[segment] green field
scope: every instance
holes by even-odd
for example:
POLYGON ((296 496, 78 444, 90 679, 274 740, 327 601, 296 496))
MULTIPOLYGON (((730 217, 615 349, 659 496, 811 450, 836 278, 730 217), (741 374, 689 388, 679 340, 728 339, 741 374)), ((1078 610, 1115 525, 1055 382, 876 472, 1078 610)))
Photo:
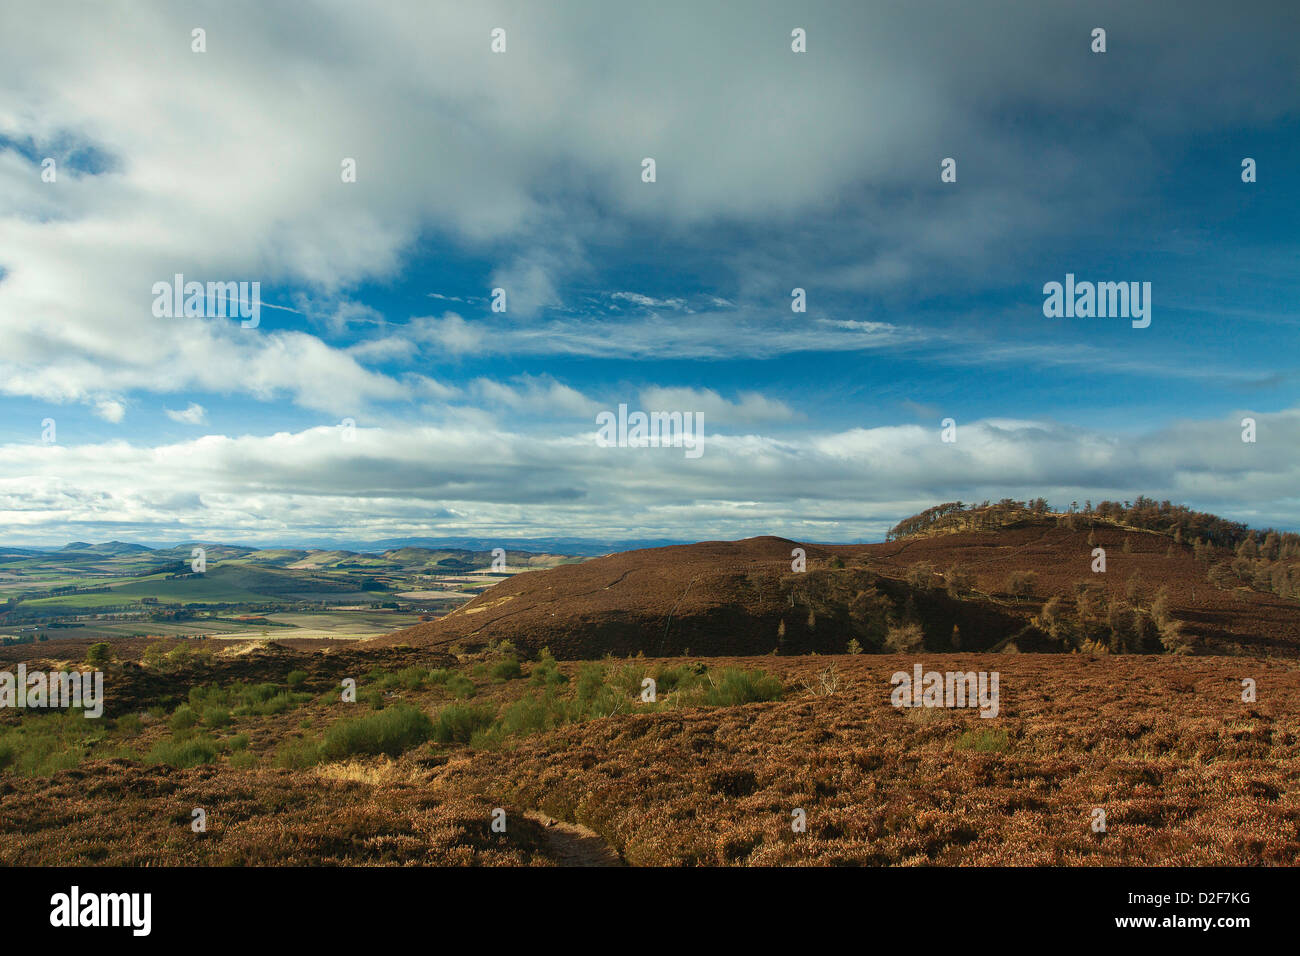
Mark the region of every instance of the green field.
POLYGON ((491 572, 492 552, 401 548, 378 554, 336 550, 254 549, 204 543, 208 566, 203 574, 190 573, 191 544, 153 550, 116 542, 95 545, 83 543, 36 556, 0 555, 0 637, 25 640, 70 637, 190 636, 354 639, 388 633, 416 623, 421 615, 444 614, 508 574, 578 560, 559 555, 534 555, 516 551, 505 574, 491 572), (69 586, 84 590, 43 597, 51 590, 69 586), (239 622, 240 615, 263 615, 265 622, 239 622))

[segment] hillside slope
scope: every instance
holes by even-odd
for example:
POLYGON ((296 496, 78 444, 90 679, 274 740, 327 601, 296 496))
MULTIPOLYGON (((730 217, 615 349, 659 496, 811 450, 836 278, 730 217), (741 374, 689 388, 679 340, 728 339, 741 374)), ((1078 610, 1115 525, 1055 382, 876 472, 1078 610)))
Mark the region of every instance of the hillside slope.
POLYGON ((1300 657, 1300 602, 1241 587, 1218 587, 1207 580, 1208 561, 1166 534, 1104 523, 1063 527, 1057 516, 1029 517, 993 530, 933 534, 868 545, 812 545, 771 537, 630 551, 557 568, 520 574, 493 587, 448 616, 373 640, 378 644, 470 648, 505 639, 529 653, 547 647, 560 658, 631 654, 751 655, 773 653, 842 653, 852 639, 867 651, 884 650, 892 629, 918 624, 926 651, 977 650, 1068 651, 1080 647, 1132 652, 1257 653, 1300 657), (792 550, 799 546, 807 552, 807 572, 792 572, 792 550), (1106 573, 1091 571, 1093 548, 1107 549, 1106 573), (1177 641, 1161 641, 1165 633, 1177 633, 1177 641), (1012 577, 1034 577, 1015 586, 1012 577))

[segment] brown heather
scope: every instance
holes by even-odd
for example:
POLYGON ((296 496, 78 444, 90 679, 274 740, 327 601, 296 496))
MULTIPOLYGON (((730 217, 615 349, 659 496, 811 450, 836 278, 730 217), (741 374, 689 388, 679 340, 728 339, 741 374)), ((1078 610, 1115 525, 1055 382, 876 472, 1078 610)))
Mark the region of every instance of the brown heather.
MULTIPOLYGON (((767 670, 786 685, 783 699, 732 706, 647 707, 631 702, 616 715, 476 744, 420 744, 396 759, 355 757, 298 770, 271 769, 275 752, 288 741, 318 739, 337 718, 368 712, 364 703, 345 711, 325 693, 284 713, 241 717, 215 735, 247 734, 255 765, 244 770, 225 752, 210 765, 181 769, 89 755, 83 764, 42 777, 0 771, 0 864, 339 864, 518 865, 573 861, 535 812, 589 828, 634 865, 740 864, 1293 865, 1300 861, 1300 672, 1294 662, 1251 658, 960 653, 709 659, 710 674, 732 667, 767 670), (975 710, 897 709, 889 704, 890 674, 920 661, 926 669, 1000 671, 1001 713, 985 720, 975 710), (508 810, 508 834, 492 834, 489 814, 498 805, 508 810), (191 833, 190 811, 206 808, 208 833, 191 833), (1258 681, 1258 703, 1241 703, 1243 677, 1258 681), (791 810, 806 810, 808 833, 791 833, 791 810), (1090 832, 1094 807, 1106 810, 1107 834, 1090 832)), ((459 665, 478 685, 471 703, 496 710, 540 689, 528 679, 496 680, 469 660, 459 665)), ((388 680, 384 704, 398 700, 433 714, 457 701, 442 683, 412 689, 388 680)), ((145 716, 133 744, 142 752, 172 732, 163 718, 145 716)), ((633 659, 607 665, 640 673, 693 662, 633 659)), ((560 693, 573 693, 581 664, 562 663, 560 693)))

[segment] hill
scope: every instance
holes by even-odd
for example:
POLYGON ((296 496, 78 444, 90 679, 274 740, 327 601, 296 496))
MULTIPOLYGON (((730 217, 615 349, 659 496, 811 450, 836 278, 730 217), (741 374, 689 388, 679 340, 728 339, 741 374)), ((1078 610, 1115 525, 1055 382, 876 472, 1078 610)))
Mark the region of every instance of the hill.
POLYGON ((1257 533, 1234 531, 1238 552, 1187 538, 1176 524, 1171 531, 1147 530, 1103 514, 1079 515, 1003 505, 965 512, 968 519, 937 527, 921 521, 875 545, 814 545, 771 537, 636 550, 515 576, 494 586, 445 617, 375 639, 378 644, 467 649, 506 640, 532 654, 546 646, 561 659, 605 654, 724 655, 843 653, 853 640, 865 651, 1100 651, 1139 653, 1253 653, 1300 657, 1300 566, 1275 534, 1269 547, 1277 557, 1260 557, 1257 533), (792 550, 806 551, 806 571, 792 569, 792 550), (1106 551, 1105 572, 1094 571, 1096 548, 1106 551))

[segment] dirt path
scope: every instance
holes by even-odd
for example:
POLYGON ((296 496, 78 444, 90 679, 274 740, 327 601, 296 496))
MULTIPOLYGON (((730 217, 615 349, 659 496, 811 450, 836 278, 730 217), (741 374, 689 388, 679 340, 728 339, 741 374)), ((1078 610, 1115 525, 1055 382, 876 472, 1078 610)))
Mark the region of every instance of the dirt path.
POLYGON ((625 865, 617 853, 596 833, 587 827, 556 820, 538 811, 528 811, 524 815, 541 826, 553 859, 559 866, 581 866, 608 867, 625 865))

